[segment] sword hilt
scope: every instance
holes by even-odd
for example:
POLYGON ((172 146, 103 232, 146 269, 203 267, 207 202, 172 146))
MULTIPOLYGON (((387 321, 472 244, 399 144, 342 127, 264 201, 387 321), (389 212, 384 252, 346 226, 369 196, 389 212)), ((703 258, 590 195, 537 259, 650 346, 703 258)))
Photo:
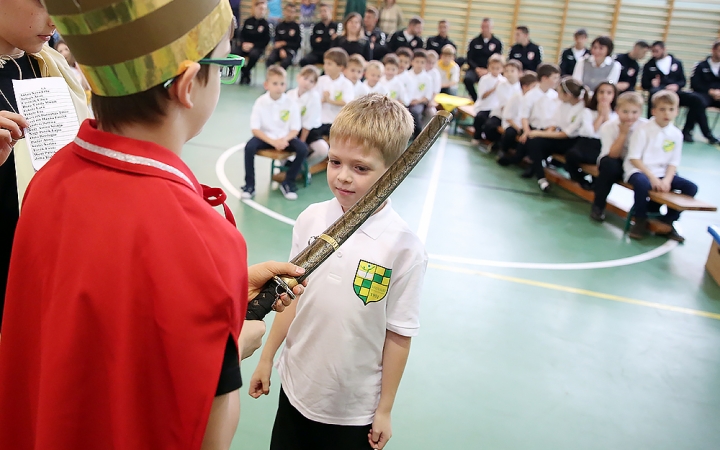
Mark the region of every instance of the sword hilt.
POLYGON ((292 290, 298 283, 296 279, 291 277, 285 277, 273 276, 264 286, 259 294, 248 302, 247 312, 245 320, 261 320, 274 309, 274 305, 280 298, 282 294, 286 294, 291 300, 295 300, 296 297, 292 290))

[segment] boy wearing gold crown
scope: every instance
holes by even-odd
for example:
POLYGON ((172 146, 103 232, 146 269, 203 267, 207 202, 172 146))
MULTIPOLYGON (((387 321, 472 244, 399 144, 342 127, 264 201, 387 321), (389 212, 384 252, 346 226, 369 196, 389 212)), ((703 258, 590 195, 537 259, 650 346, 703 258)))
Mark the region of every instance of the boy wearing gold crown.
POLYGON ((247 268, 245 243, 235 226, 221 190, 202 186, 179 156, 184 144, 201 130, 217 103, 221 81, 235 82, 243 59, 228 57, 233 17, 227 0, 175 0, 147 3, 117 3, 112 0, 44 0, 50 14, 77 59, 92 88, 96 121, 84 121, 75 141, 58 152, 33 179, 28 188, 16 236, 10 270, 0 361, 0 444, 7 449, 228 449, 239 417, 240 357, 251 353, 265 329, 261 320, 242 326, 248 301, 273 274, 299 274, 302 270, 286 263, 267 263, 247 268), (211 206, 224 206, 227 221, 211 206), (254 339, 244 339, 249 328, 254 339))

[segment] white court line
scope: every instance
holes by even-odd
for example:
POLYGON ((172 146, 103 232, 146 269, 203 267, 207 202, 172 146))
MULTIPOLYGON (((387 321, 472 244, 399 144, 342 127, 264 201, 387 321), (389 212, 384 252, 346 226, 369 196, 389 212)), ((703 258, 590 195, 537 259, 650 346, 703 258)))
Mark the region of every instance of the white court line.
MULTIPOLYGON (((547 270, 585 270, 618 267, 644 262, 661 256, 669 252, 677 246, 677 242, 669 240, 662 245, 652 250, 642 254, 614 260, 582 263, 535 263, 496 261, 430 254, 429 258, 433 260, 480 266, 507 268, 547 270)), ((241 195, 240 190, 231 183, 225 172, 225 164, 232 155, 244 148, 244 144, 239 144, 223 152, 216 163, 216 173, 221 184, 227 193, 239 199, 241 195)), ((252 200, 241 200, 245 204, 274 219, 292 226, 295 224, 295 220, 278 213, 252 200)), ((431 215, 437 186, 435 186, 432 196, 433 202, 429 201, 431 190, 429 189, 424 208, 423 218, 428 207, 431 215)), ((444 135, 441 145, 437 163, 441 162, 448 136, 444 135)), ((427 235, 428 223, 425 227, 425 238, 427 235)))
POLYGON ((422 243, 426 243, 433 211, 440 178, 445 151, 448 139, 448 135, 445 131, 441 137, 438 151, 433 170, 431 176, 425 201, 418 229, 417 234, 422 243))

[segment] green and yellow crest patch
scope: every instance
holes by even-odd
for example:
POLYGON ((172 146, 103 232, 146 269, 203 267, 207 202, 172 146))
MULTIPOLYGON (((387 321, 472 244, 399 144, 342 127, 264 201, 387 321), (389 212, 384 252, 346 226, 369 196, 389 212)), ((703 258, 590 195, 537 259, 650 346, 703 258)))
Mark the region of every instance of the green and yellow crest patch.
POLYGON ((426 87, 427 86, 423 83, 422 82, 419 86, 419 90, 422 91, 424 91, 426 87))
POLYGON ((283 122, 287 122, 289 120, 290 112, 289 110, 282 110, 280 113, 280 117, 283 122))
POLYGON ((335 93, 334 99, 336 100, 334 101, 342 101, 343 97, 343 95, 342 91, 335 93))
POLYGON ((303 106, 301 110, 301 116, 304 116, 306 114, 307 108, 306 106, 303 106))
POLYGON ((675 146, 675 142, 673 140, 669 140, 667 139, 663 141, 662 149, 663 147, 664 152, 670 152, 674 150, 675 146))
POLYGON ((397 91, 391 91, 390 94, 390 98, 393 99, 397 99, 397 91))
POLYGON ((379 302, 385 297, 388 291, 392 270, 363 260, 360 260, 353 283, 354 290, 357 296, 362 300, 365 305, 372 302, 379 302))

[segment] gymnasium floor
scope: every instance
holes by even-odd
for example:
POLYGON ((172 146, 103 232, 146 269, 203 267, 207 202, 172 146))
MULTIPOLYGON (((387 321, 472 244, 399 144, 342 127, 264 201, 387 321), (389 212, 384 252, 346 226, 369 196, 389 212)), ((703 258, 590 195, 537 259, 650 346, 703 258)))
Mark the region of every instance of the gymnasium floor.
MULTIPOLYGON (((451 136, 440 140, 393 196, 393 206, 425 240, 430 259, 422 301, 421 334, 415 340, 393 414, 393 437, 387 448, 397 450, 454 449, 720 449, 720 289, 703 270, 711 240, 706 226, 720 223, 719 213, 684 213, 680 225, 687 242, 681 246, 653 236, 638 243, 622 236, 622 220, 611 216, 604 225, 589 221, 589 205, 556 187, 550 194, 541 194, 534 182, 519 178, 517 169, 502 168, 468 144, 468 138, 451 136)), ((186 146, 183 156, 204 184, 223 186, 248 244, 250 263, 287 258, 291 240, 291 223, 307 205, 331 198, 324 174, 315 175, 309 187, 300 189, 297 202, 285 201, 279 191, 270 189, 268 161, 256 158, 257 188, 256 204, 269 210, 262 213, 237 199, 244 175, 242 153, 236 146, 251 137, 248 125, 252 103, 263 91, 256 87, 224 86, 220 103, 203 133, 186 146)), ((254 401, 247 394, 247 384, 242 391, 242 416, 233 449, 268 449, 280 380, 274 375, 271 395, 254 401)), ((720 205, 720 150, 698 142, 685 148, 680 173, 700 185, 698 199, 720 205)), ((259 353, 243 363, 243 378, 248 383, 259 353)), ((617 192, 620 201, 633 201, 617 192)))

